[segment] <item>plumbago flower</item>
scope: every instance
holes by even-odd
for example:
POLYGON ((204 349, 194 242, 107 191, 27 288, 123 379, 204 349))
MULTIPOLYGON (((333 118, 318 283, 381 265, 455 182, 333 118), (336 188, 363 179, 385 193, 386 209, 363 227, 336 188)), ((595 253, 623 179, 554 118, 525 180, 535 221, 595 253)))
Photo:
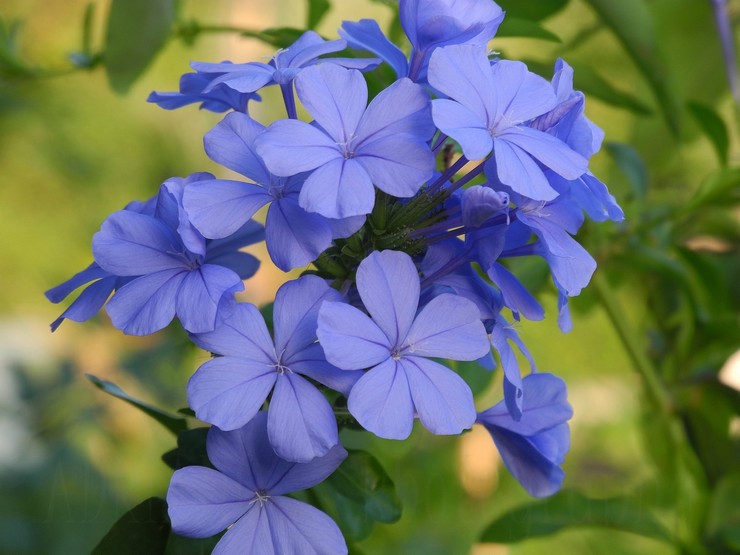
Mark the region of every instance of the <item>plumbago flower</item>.
POLYGON ((188 402, 200 419, 227 431, 239 428, 252 419, 272 391, 268 415, 268 432, 271 446, 279 456, 291 461, 306 462, 326 453, 338 443, 337 425, 331 407, 316 387, 302 376, 313 379, 326 386, 347 394, 359 376, 357 372, 343 372, 326 362, 320 346, 316 342, 316 317, 323 302, 342 302, 342 297, 317 276, 305 276, 281 286, 276 295, 273 315, 275 340, 271 339, 263 318, 253 305, 241 304, 210 333, 196 335, 192 338, 200 346, 221 356, 203 364, 188 382, 188 402))
POLYGON ((321 482, 333 472, 348 455, 339 444, 321 457, 306 463, 290 463, 275 455, 268 440, 267 415, 262 411, 244 427, 231 431, 223 431, 215 427, 209 431, 207 439, 207 454, 215 469, 199 466, 188 466, 173 473, 167 496, 168 509, 173 530, 180 535, 197 538, 207 538, 229 528, 215 548, 213 554, 245 553, 251 555, 283 554, 320 555, 347 555, 347 546, 338 527, 330 517, 312 506, 287 496, 287 494, 309 488, 321 482))
POLYGON ((359 310, 343 303, 325 302, 320 309, 318 324, 318 337, 329 361, 340 368, 348 370, 371 368, 351 389, 348 401, 349 410, 365 428, 383 438, 404 439, 410 434, 415 413, 429 430, 438 434, 456 434, 472 426, 475 416, 472 394, 469 387, 457 374, 427 357, 439 357, 460 360, 475 360, 487 354, 490 349, 478 310, 472 302, 454 295, 442 294, 429 301, 417 315, 420 288, 418 273, 410 257, 403 252, 383 251, 370 254, 357 269, 357 287, 363 303, 372 319, 359 310))
MULTIPOLYGON (((375 21, 345 22, 336 42, 309 31, 267 63, 193 63, 196 72, 182 77, 179 93, 153 93, 149 100, 169 110, 198 101, 207 110, 232 111, 204 137, 205 151, 213 161, 246 177, 246 182, 203 173, 167 180, 153 198, 110 215, 93 239, 94 264, 46 293, 56 303, 80 287, 87 286, 55 322, 90 319, 104 304, 115 326, 130 334, 143 335, 159 330, 177 315, 193 342, 214 355, 189 378, 186 397, 197 418, 211 425, 206 452, 215 468, 188 467, 175 470, 167 496, 173 531, 190 537, 207 537, 227 529, 214 552, 225 554, 346 554, 348 549, 336 525, 321 512, 286 495, 319 484, 348 456, 340 444, 340 428, 347 425, 388 439, 407 439, 417 418, 433 434, 458 434, 478 423, 488 429, 508 469, 533 497, 554 494, 563 484, 562 460, 569 447, 571 410, 563 380, 539 370, 516 328, 519 319, 542 320, 546 311, 508 263, 514 258, 537 256, 545 260, 558 295, 558 321, 564 332, 572 327, 567 301, 588 285, 597 263, 574 237, 585 219, 621 221, 625 215, 604 184, 588 170, 588 160, 600 148, 604 133, 585 117, 585 96, 573 88, 573 69, 559 59, 550 82, 513 60, 488 60, 487 47, 504 15, 491 0, 399 0, 400 21, 412 48, 409 56, 387 39, 375 21), (234 294, 257 269, 257 260, 238 249, 264 239, 273 264, 285 271, 305 268, 304 274, 278 288, 272 310, 235 302, 234 294), (477 413, 470 386, 442 360, 475 361, 487 370, 502 368, 503 400, 477 413), (377 54, 399 77, 371 98, 363 71, 376 67, 378 59, 326 58, 348 45, 377 54), (271 85, 278 85, 289 117, 267 124, 246 113, 246 103, 271 85), (298 121, 296 96, 313 121, 298 121), (265 228, 250 220, 265 206, 265 228)), ((306 498, 321 499, 320 488, 306 498)))

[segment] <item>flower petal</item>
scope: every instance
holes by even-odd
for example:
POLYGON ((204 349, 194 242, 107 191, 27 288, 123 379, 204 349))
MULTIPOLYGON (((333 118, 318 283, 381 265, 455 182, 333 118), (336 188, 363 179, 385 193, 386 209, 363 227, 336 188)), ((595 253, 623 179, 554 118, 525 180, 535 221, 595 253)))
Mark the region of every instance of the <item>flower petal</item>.
POLYGON ((484 120, 463 105, 448 99, 437 99, 432 102, 432 111, 434 121, 441 131, 453 138, 459 143, 464 155, 470 160, 480 160, 489 154, 493 147, 493 140, 484 120))
POLYGON ((358 309, 343 303, 326 301, 322 304, 319 311, 317 335, 327 359, 330 363, 344 370, 360 370, 377 364, 389 358, 391 347, 388 338, 378 326, 366 315, 358 309))
POLYGON ((453 371, 433 361, 414 356, 405 356, 399 361, 405 371, 414 406, 422 424, 433 433, 443 435, 460 434, 463 430, 471 428, 476 418, 476 414, 472 392, 464 380, 453 371))
POLYGON ((304 171, 312 170, 329 162, 342 157, 341 149, 325 132, 314 126, 297 120, 280 120, 271 124, 255 141, 255 149, 264 161, 271 173, 280 176, 292 176, 304 171))
POLYGON ((407 198, 415 195, 424 183, 432 177, 434 169, 434 157, 428 146, 424 143, 414 141, 404 136, 391 136, 362 146, 356 153, 356 159, 369 175, 374 185, 385 192, 397 197, 407 198))
POLYGON ((512 127, 497 135, 497 138, 519 147, 531 156, 556 173, 567 179, 573 180, 584 174, 588 168, 588 161, 569 147, 562 141, 546 133, 525 127, 512 127))
POLYGON ((386 335, 392 348, 400 345, 408 334, 414 320, 419 300, 420 283, 417 269, 409 255, 399 251, 374 251, 361 262, 357 271, 357 288, 363 303, 375 322, 386 335))
POLYGON ((495 137, 493 142, 494 146, 494 152, 495 166, 498 178, 504 185, 508 185, 513 190, 530 199, 544 201, 548 201, 557 197, 558 193, 551 187, 542 170, 531 156, 522 148, 499 137, 495 137))
POLYGON ((350 412, 364 428, 382 438, 402 440, 407 438, 410 434, 413 426, 414 414, 414 406, 411 395, 409 383, 403 367, 395 359, 390 358, 370 370, 357 382, 351 391, 348 400, 348 407, 350 412))
POLYGON ((365 373, 361 370, 342 370, 326 361, 323 349, 319 343, 313 343, 306 348, 285 359, 285 363, 293 372, 304 375, 332 389, 341 393, 346 397, 359 378, 365 373))
POLYGON ((202 348, 213 353, 221 355, 242 357, 266 365, 271 365, 277 362, 273 343, 263 318, 258 309, 253 305, 245 303, 239 303, 234 309, 233 313, 226 319, 220 321, 214 331, 190 336, 194 342, 202 348))
POLYGON ((275 384, 277 373, 274 367, 242 358, 225 356, 208 361, 199 367, 187 383, 188 405, 193 409, 200 420, 210 423, 226 431, 234 430, 243 426, 255 416, 275 384))
POLYGON ((261 185, 265 186, 269 185, 270 175, 264 163, 255 150, 254 145, 256 137, 264 131, 265 127, 245 114, 236 112, 229 114, 218 124, 204 136, 204 147, 207 154, 213 161, 244 176, 261 185))
POLYGON ((332 244, 332 231, 327 219, 318 214, 309 212, 300 207, 295 197, 283 197, 272 204, 267 214, 266 223, 266 244, 270 257, 277 267, 286 272, 299 267, 305 266, 314 261, 325 250, 332 244))
POLYGON ((268 433, 271 444, 277 455, 285 460, 304 463, 324 455, 339 442, 336 420, 333 412, 325 397, 312 385, 302 377, 291 372, 286 372, 278 376, 268 412, 268 433))
POLYGON ((328 218, 344 218, 369 214, 373 209, 375 198, 375 191, 369 174, 356 159, 336 158, 316 169, 306 180, 300 193, 299 200, 300 206, 310 212, 316 212, 328 218))
POLYGON ((220 472, 206 467, 189 466, 175 471, 171 479, 167 494, 168 511, 174 532, 187 537, 206 538, 220 532, 241 518, 251 507, 249 500, 254 496, 254 492, 220 472))
POLYGON ((286 497, 276 497, 266 504, 265 509, 274 541, 277 548, 273 553, 311 555, 346 555, 348 551, 345 541, 336 523, 325 513, 306 503, 286 497))
POLYGON ((313 487, 326 479, 337 469, 347 456, 347 451, 338 443, 324 455, 316 458, 306 463, 289 463, 280 459, 287 467, 280 467, 279 472, 273 472, 267 488, 269 495, 280 495, 313 487))

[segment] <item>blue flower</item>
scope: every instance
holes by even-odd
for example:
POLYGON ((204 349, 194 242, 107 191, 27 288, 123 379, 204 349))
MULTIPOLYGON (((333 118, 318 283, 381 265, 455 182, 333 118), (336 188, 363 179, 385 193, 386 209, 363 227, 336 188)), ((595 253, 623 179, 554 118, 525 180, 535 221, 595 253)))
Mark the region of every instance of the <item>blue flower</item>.
POLYGON ((192 226, 182 205, 182 196, 187 183, 211 174, 195 174, 186 179, 172 178, 161 186, 153 214, 138 213, 130 210, 122 210, 109 215, 93 238, 93 253, 97 264, 105 271, 114 276, 133 278, 117 290, 105 307, 115 326, 130 335, 146 335, 162 329, 177 315, 185 329, 192 332, 203 332, 214 329, 220 302, 227 302, 233 293, 244 288, 242 280, 254 274, 259 264, 257 259, 238 249, 263 239, 263 228, 255 222, 248 222, 231 236, 217 241, 208 241, 192 226))
POLYGON ((319 56, 343 50, 348 44, 343 40, 326 41, 314 31, 306 31, 289 47, 278 51, 269 63, 251 62, 242 64, 193 62, 190 66, 200 72, 218 74, 204 92, 208 92, 222 84, 242 93, 252 93, 264 87, 277 84, 282 86, 289 85, 302 70, 321 62, 329 62, 343 67, 370 70, 377 66, 380 61, 376 59, 336 58, 319 58, 319 56))
POLYGON ((315 486, 331 475, 348 454, 339 444, 322 456, 308 463, 291 463, 278 458, 272 450, 268 438, 266 413, 262 412, 244 427, 233 431, 223 431, 215 427, 209 430, 206 446, 209 458, 215 469, 199 466, 188 466, 174 472, 167 493, 168 511, 174 532, 187 537, 204 538, 212 536, 228 528, 212 553, 219 555, 277 555, 290 554, 313 555, 346 555, 348 550, 342 534, 334 521, 320 510, 286 495, 315 486))
POLYGON ((451 99, 437 99, 432 101, 433 118, 439 129, 459 143, 466 158, 473 160, 485 158, 493 149, 496 172, 499 180, 524 196, 537 200, 551 200, 558 194, 550 185, 538 162, 567 179, 577 179, 587 170, 587 160, 554 136, 522 124, 554 108, 558 102, 550 83, 528 71, 523 62, 499 61, 491 66, 483 48, 464 45, 445 47, 434 51, 429 64, 429 83, 451 99))
POLYGON ((315 120, 313 125, 294 120, 283 120, 273 123, 256 141, 256 148, 271 172, 282 177, 312 170, 301 190, 299 200, 301 207, 329 218, 343 218, 367 214, 372 211, 375 199, 374 185, 391 195, 398 197, 412 197, 434 172, 434 158, 426 142, 434 132, 428 96, 421 87, 406 79, 399 80, 383 91, 367 107, 367 86, 361 73, 355 70, 347 70, 333 64, 324 64, 304 70, 296 79, 296 90, 302 103, 315 120))
POLYGON ((560 467, 570 446, 570 433, 567 421, 572 417, 572 410, 567 401, 565 383, 558 377, 545 373, 527 375, 522 384, 525 395, 521 418, 516 420, 510 415, 503 401, 478 415, 477 422, 485 427, 491 435, 507 468, 531 496, 542 497, 551 495, 560 490, 565 474, 560 467))
POLYGON ((318 277, 309 275, 283 285, 277 292, 273 310, 275 340, 271 338, 262 316, 253 305, 241 304, 212 332, 193 336, 194 341, 204 349, 223 355, 203 364, 188 382, 188 403, 199 418, 227 431, 241 427, 255 416, 271 392, 267 429, 272 447, 279 456, 288 460, 305 462, 325 454, 339 442, 335 416, 325 397, 303 375, 348 395, 360 372, 344 372, 327 363, 321 348, 316 342, 316 319, 321 303, 328 300, 342 302, 342 297, 318 277))
POLYGON ((357 290, 372 319, 358 309, 343 303, 325 302, 319 311, 318 336, 328 361, 345 370, 369 369, 352 388, 348 400, 348 409, 363 427, 381 437, 392 439, 404 439, 410 435, 415 414, 430 431, 437 434, 457 434, 473 425, 475 414, 472 393, 467 384, 451 370, 426 357, 436 357, 460 360, 476 360, 489 353, 490 348, 478 309, 471 301, 453 294, 441 294, 427 303, 418 314, 420 283, 417 270, 409 255, 395 251, 375 251, 361 262, 357 271, 357 290))
MULTIPOLYGON (((200 108, 214 112, 224 112, 231 109, 240 112, 246 113, 248 102, 252 100, 260 100, 259 95, 251 93, 242 93, 224 85, 220 85, 210 88, 212 81, 222 75, 218 73, 205 73, 198 72, 183 74, 180 79, 179 92, 151 92, 146 102, 155 103, 163 109, 172 110, 194 103, 201 102, 200 108), (209 92, 204 92, 207 88, 209 92)), ((224 61, 223 65, 229 63, 224 61)))
POLYGON ((206 135, 204 141, 206 153, 216 162, 255 181, 251 183, 230 180, 208 179, 190 184, 184 195, 184 204, 191 221, 202 234, 209 238, 220 238, 228 236, 250 219, 258 209, 269 204, 265 222, 267 251, 275 265, 284 271, 307 265, 318 257, 336 238, 349 236, 362 226, 364 217, 335 220, 305 211, 299 204, 299 194, 306 176, 279 177, 270 173, 254 148, 254 140, 266 128, 243 113, 231 113, 206 135))

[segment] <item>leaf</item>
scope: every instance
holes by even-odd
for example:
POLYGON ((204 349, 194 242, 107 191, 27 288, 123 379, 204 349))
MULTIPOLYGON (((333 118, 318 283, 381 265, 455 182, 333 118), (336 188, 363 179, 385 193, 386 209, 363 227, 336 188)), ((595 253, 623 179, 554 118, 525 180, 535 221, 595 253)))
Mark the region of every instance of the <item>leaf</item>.
POLYGON ((392 481, 375 457, 364 451, 353 450, 336 471, 328 478, 327 483, 338 491, 342 495, 361 505, 369 516, 378 521, 386 523, 394 523, 400 518, 402 510, 401 504, 392 481))
POLYGON ((320 503, 322 510, 328 514, 337 523, 345 537, 354 541, 359 541, 368 537, 372 531, 375 522, 367 513, 362 505, 343 495, 330 485, 324 482, 311 489, 320 503))
POLYGON ((481 541, 497 543, 513 543, 532 538, 550 535, 567 528, 588 526, 603 527, 632 533, 664 541, 671 543, 671 537, 664 528, 641 504, 633 502, 626 498, 595 499, 587 497, 575 491, 566 490, 550 498, 530 503, 516 508, 501 516, 487 527, 481 537, 481 541))
POLYGON ((689 212, 701 207, 711 204, 727 205, 731 198, 737 195, 740 182, 740 168, 729 168, 715 171, 702 181, 697 191, 687 203, 685 211, 689 212))
POLYGON ((128 403, 138 408, 148 415, 156 420, 166 428, 176 435, 182 431, 187 429, 187 423, 185 419, 171 414, 153 406, 132 397, 127 394, 118 386, 110 381, 104 380, 90 374, 85 374, 86 378, 92 382, 97 387, 103 391, 128 403))
POLYGON ((642 200, 646 195, 648 187, 648 177, 646 165, 638 152, 630 146, 625 144, 613 142, 607 142, 604 146, 606 150, 612 157, 619 168, 625 175, 628 179, 635 197, 642 200))
POLYGON ((622 0, 618 2, 611 0, 586 0, 598 14, 603 22, 613 31, 652 89, 665 119, 674 135, 678 135, 679 123, 680 105, 659 49, 659 40, 654 28, 652 17, 645 0, 622 0))
POLYGON ((277 48, 286 48, 293 44, 305 31, 299 29, 287 27, 282 27, 278 28, 269 28, 259 32, 245 31, 241 35, 258 39, 277 48))
POLYGON ((588 96, 592 96, 604 102, 613 106, 624 108, 638 115, 649 115, 653 113, 653 110, 632 94, 619 90, 614 87, 592 68, 583 64, 571 64, 574 70, 574 84, 575 88, 582 91, 588 96))
POLYGON ((495 36, 499 38, 514 37, 522 37, 546 40, 559 43, 563 41, 556 35, 543 27, 536 22, 532 20, 506 16, 495 36))
POLYGON ((688 109, 696 120, 704 133, 710 140, 723 166, 727 166, 728 158, 729 139, 727 127, 721 117, 712 109, 696 102, 688 102, 688 109))
MULTIPOLYGON (((713 493, 710 504, 706 527, 706 532, 711 541, 721 544, 733 552, 740 552, 740 505, 738 501, 740 497, 740 471, 736 471, 724 477, 717 485, 713 493)), ((720 552, 719 548, 712 552, 720 552)))
POLYGON ((139 555, 145 553, 149 555, 157 555, 164 554, 170 530, 169 520, 167 516, 167 506, 164 499, 153 497, 146 500, 129 511, 120 518, 92 551, 91 555, 139 555))
POLYGON ((485 369, 478 363, 474 361, 449 361, 448 363, 465 381, 469 385, 474 396, 476 396, 486 390, 493 377, 494 372, 485 369))
POLYGON ((539 0, 535 1, 529 0, 497 0, 498 5, 506 12, 506 17, 505 21, 510 17, 519 18, 534 21, 540 21, 553 15, 567 6, 569 0, 539 0))
POLYGON ((174 533, 170 533, 164 555, 210 555, 214 550, 216 545, 223 536, 225 532, 206 538, 190 538, 178 535, 174 533))
POLYGON ((109 82, 114 91, 120 94, 126 93, 149 65, 166 42, 170 35, 171 28, 175 18, 175 0, 112 0, 108 21, 105 43, 104 61, 109 82))
POLYGON ((177 442, 177 448, 167 452, 162 455, 162 460, 174 470, 190 466, 203 466, 213 468, 207 454, 206 443, 209 427, 199 427, 193 429, 181 431, 178 435, 177 442))
POLYGON ((320 22, 331 7, 331 6, 328 0, 308 0, 307 29, 314 29, 320 22))

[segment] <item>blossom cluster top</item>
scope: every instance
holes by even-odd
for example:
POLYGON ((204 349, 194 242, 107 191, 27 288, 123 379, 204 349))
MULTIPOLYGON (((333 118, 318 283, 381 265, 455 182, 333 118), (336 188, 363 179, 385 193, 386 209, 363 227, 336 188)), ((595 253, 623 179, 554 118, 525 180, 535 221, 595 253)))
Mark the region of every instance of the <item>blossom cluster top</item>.
POLYGON ((511 258, 536 256, 547 262, 559 300, 558 323, 565 332, 571 327, 567 300, 586 287, 597 264, 573 237, 587 216, 596 221, 622 220, 623 213, 605 185, 588 170, 589 158, 599 150, 603 133, 584 115, 584 95, 573 89, 573 70, 559 59, 549 82, 520 62, 490 57, 487 49, 505 15, 491 0, 399 0, 401 24, 412 47, 409 56, 388 40, 374 20, 343 23, 338 40, 327 41, 310 30, 266 63, 192 63, 195 72, 183 75, 178 93, 153 93, 148 100, 168 110, 199 101, 203 109, 229 113, 205 137, 205 151, 212 160, 244 177, 224 180, 203 172, 165 181, 154 198, 109 215, 93 239, 94 263, 46 295, 57 303, 78 287, 88 285, 51 328, 65 320, 86 321, 104 306, 114 325, 129 335, 153 334, 177 317, 197 345, 216 355, 197 370, 187 385, 188 403, 199 419, 212 425, 207 451, 215 468, 190 467, 176 471, 167 497, 174 531, 203 538, 226 529, 216 553, 347 553, 347 547, 336 525, 323 513, 283 494, 315 485, 331 473, 346 455, 340 443, 335 409, 341 405, 363 428, 383 438, 407 439, 416 419, 433 434, 458 434, 478 423, 490 432, 507 467, 532 496, 547 496, 560 489, 564 475, 560 467, 569 445, 570 408, 562 379, 538 371, 511 321, 543 319, 545 310, 506 265, 511 258), (240 248, 264 240, 272 262, 283 271, 303 269, 302 275, 278 289, 268 325, 259 309, 235 298, 259 263, 240 248), (498 362, 503 370, 504 398, 497 406, 477 412, 469 384, 441 360, 475 361, 492 371, 498 362), (249 115, 248 107, 275 84, 282 94, 287 117, 265 125, 249 115), (398 78, 371 99, 364 73, 388 64, 398 78), (332 57, 347 48, 370 53, 371 57, 332 57), (530 363, 523 378, 517 351, 530 363), (264 207, 264 227, 251 219, 264 207), (297 118, 299 103, 310 121, 297 118))

